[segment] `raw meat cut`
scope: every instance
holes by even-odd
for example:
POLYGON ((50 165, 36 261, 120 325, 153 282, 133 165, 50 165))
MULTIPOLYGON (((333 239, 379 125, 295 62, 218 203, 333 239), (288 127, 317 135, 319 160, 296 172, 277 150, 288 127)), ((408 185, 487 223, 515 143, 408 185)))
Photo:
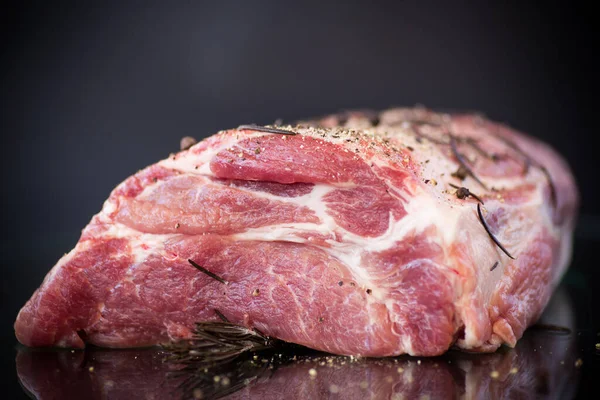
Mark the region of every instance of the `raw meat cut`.
POLYGON ((468 114, 440 114, 421 108, 366 112, 351 112, 273 129, 249 126, 223 131, 133 175, 118 186, 86 228, 75 248, 60 260, 20 312, 14 325, 18 340, 28 346, 84 347, 86 343, 109 347, 146 346, 190 337, 195 322, 218 320, 217 310, 233 323, 257 329, 270 336, 336 354, 372 356, 441 354, 452 346, 471 351, 491 352, 503 344, 514 346, 527 327, 536 321, 566 268, 571 255, 571 238, 578 200, 574 180, 565 162, 547 145, 480 116, 468 114), (191 266, 189 259, 211 273, 217 280, 191 266))

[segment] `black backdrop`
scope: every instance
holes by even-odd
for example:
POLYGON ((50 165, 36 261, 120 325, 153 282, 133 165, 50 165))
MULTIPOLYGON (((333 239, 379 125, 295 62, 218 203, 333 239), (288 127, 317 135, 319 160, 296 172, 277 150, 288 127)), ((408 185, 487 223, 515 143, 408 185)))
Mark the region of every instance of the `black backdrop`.
MULTIPOLYGON (((7 347, 15 343, 11 325, 20 306, 26 301, 56 260, 75 245, 81 230, 117 183, 141 168, 177 150, 181 136, 203 137, 222 129, 245 123, 269 123, 278 118, 289 120, 350 108, 379 108, 420 103, 432 108, 473 109, 550 142, 568 159, 580 184, 582 205, 577 237, 586 243, 600 236, 597 146, 593 145, 598 68, 591 10, 571 4, 538 6, 504 2, 492 6, 477 2, 459 5, 444 2, 323 4, 264 0, 251 2, 176 2, 140 1, 84 6, 82 2, 65 5, 22 2, 0 10, 1 47, 0 70, 1 185, 2 275, 1 285, 2 339, 7 347)), ((600 277, 595 264, 582 255, 578 267, 595 288, 600 277)), ((2 365, 14 371, 13 357, 9 355, 2 365)))

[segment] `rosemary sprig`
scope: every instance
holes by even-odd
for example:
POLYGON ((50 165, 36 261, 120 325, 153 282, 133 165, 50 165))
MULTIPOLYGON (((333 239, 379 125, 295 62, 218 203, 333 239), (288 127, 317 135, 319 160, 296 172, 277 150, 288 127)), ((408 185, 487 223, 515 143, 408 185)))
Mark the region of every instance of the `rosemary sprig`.
POLYGON ((214 309, 215 312, 220 319, 224 322, 229 322, 229 321, 218 309, 214 309))
POLYGON ((483 226, 485 230, 494 243, 510 258, 514 260, 515 259, 498 240, 493 234, 490 229, 485 220, 482 214, 481 208, 479 203, 477 203, 477 211, 479 219, 483 226))
MULTIPOLYGON (((178 368, 168 376, 179 381, 177 386, 186 398, 216 398, 220 398, 239 390, 262 377, 265 372, 296 360, 296 355, 305 353, 310 350, 294 344, 268 337, 256 329, 251 329, 227 322, 204 322, 197 323, 191 339, 171 343, 163 346, 167 353, 166 361, 178 368)), ((217 315, 222 315, 216 308, 217 315)))
POLYGON ((415 135, 419 144, 422 140, 420 139, 425 139, 431 142, 432 143, 440 145, 448 145, 449 143, 432 137, 420 131, 420 125, 414 121, 410 121, 412 129, 412 131, 415 135))
POLYGON ((496 261, 490 269, 490 271, 492 271, 496 269, 499 264, 499 261, 496 261))
POLYGON ((278 134, 289 135, 297 135, 298 133, 293 131, 276 128, 269 127, 252 124, 247 124, 249 125, 241 125, 236 129, 243 130, 252 130, 261 132, 278 134))
POLYGON ((188 258, 188 262, 197 269, 212 278, 226 285, 228 284, 228 281, 209 271, 192 260, 188 258))
POLYGON ((209 364, 224 362, 250 351, 254 352, 284 346, 285 342, 266 336, 257 330, 251 329, 224 321, 220 322, 197 322, 191 339, 169 344, 165 346, 171 355, 170 359, 180 363, 209 364))
POLYGON ((532 164, 532 160, 530 156, 524 151, 513 141, 497 134, 495 136, 505 144, 519 154, 523 159, 523 170, 522 172, 524 176, 528 173, 529 169, 532 164))
POLYGON ((551 201, 553 208, 556 208, 557 204, 557 194, 555 185, 549 172, 545 166, 539 164, 537 165, 544 174, 548 181, 550 188, 551 201))
POLYGON ((454 135, 450 135, 450 145, 453 153, 459 164, 461 168, 486 190, 489 190, 486 186, 474 173, 471 169, 466 163, 463 157, 459 152, 457 148, 456 141, 454 135))
POLYGON ((489 153, 484 150, 478 143, 476 139, 472 138, 468 137, 470 138, 465 138, 461 141, 465 143, 470 146, 478 153, 484 157, 493 161, 497 161, 499 158, 498 154, 493 153, 489 153))

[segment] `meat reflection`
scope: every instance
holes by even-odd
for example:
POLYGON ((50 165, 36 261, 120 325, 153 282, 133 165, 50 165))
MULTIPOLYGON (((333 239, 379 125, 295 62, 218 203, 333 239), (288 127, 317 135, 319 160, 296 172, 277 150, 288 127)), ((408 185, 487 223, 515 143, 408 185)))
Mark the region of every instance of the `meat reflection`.
MULTIPOLYGON (((355 399, 478 399, 527 398, 562 399, 575 397, 578 369, 574 366, 577 359, 576 333, 546 328, 530 328, 514 349, 502 348, 492 354, 470 354, 452 351, 442 357, 430 358, 401 357, 388 359, 357 359, 310 352, 293 354, 263 353, 205 370, 174 372, 174 365, 163 362, 167 353, 157 348, 147 349, 113 350, 90 348, 84 351, 62 351, 19 349, 16 361, 18 374, 23 387, 34 399, 75 398, 98 399, 153 399, 206 398, 249 399, 311 399, 332 398, 355 399)), ((574 328, 573 311, 565 290, 559 290, 539 323, 574 328)))

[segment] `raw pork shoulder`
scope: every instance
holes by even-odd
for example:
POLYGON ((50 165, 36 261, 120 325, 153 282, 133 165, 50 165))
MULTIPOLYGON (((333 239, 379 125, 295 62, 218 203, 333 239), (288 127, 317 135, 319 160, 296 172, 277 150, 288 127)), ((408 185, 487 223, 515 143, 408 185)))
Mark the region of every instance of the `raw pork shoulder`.
POLYGON ((526 328, 537 320, 567 266, 571 252, 571 237, 578 199, 573 177, 564 161, 545 144, 476 115, 447 115, 419 109, 392 109, 379 113, 351 112, 275 129, 253 126, 223 131, 139 172, 119 185, 87 226, 75 248, 58 262, 18 315, 15 325, 18 341, 29 346, 84 347, 86 343, 109 347, 147 346, 190 337, 195 322, 218 320, 217 310, 233 323, 255 328, 272 337, 337 354, 372 356, 441 354, 452 346, 471 351, 491 352, 503 344, 514 346, 526 328), (215 276, 192 267, 190 260, 215 276))

